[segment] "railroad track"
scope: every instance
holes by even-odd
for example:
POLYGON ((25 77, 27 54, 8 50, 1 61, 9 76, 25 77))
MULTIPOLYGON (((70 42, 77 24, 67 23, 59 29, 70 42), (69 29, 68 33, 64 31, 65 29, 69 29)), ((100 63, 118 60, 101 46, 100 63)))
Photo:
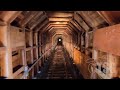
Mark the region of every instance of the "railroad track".
POLYGON ((63 46, 56 46, 54 56, 50 66, 48 72, 46 79, 73 79, 72 75, 68 68, 66 64, 65 56, 63 46))
POLYGON ((51 55, 50 58, 47 63, 46 62, 44 66, 42 70, 41 68, 41 73, 37 74, 37 79, 83 79, 82 76, 78 76, 80 75, 76 72, 78 72, 73 65, 73 62, 71 61, 67 52, 64 48, 63 46, 57 45, 55 48, 55 49, 51 55))

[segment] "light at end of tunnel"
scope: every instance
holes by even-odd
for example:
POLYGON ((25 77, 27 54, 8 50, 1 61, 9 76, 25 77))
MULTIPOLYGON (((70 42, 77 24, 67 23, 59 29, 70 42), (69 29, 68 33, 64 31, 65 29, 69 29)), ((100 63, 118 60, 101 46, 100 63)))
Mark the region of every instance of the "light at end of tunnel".
POLYGON ((61 41, 61 39, 58 40, 61 41))

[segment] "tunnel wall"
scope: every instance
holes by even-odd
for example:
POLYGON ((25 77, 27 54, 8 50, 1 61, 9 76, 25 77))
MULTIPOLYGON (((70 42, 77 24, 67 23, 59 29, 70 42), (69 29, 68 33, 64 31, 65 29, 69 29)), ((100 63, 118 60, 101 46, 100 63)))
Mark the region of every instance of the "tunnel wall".
POLYGON ((72 36, 72 41, 71 45, 72 51, 73 56, 72 57, 75 64, 82 75, 85 79, 90 79, 91 75, 91 72, 90 74, 88 67, 89 69, 88 65, 89 65, 87 62, 88 57, 89 58, 85 53, 83 46, 84 44, 85 46, 85 42, 84 39, 85 41, 84 36, 82 40, 81 36, 82 37, 80 33, 78 34, 76 34, 72 36))
POLYGON ((96 61, 99 65, 97 66, 102 67, 104 67, 105 70, 106 68, 107 74, 104 75, 102 71, 100 70, 96 70, 97 74, 103 78, 108 78, 119 77, 119 74, 120 70, 119 72, 120 62, 119 64, 120 55, 119 51, 120 47, 119 48, 120 44, 119 39, 120 33, 119 35, 120 24, 116 24, 118 25, 115 25, 99 29, 97 29, 94 33, 93 43, 93 47, 97 54, 96 57, 97 57, 96 61), (100 53, 106 53, 104 54, 100 55, 102 54, 100 53))
POLYGON ((119 39, 120 33, 120 24, 116 24, 118 25, 115 25, 108 27, 97 30, 94 32, 94 43, 93 44, 95 49, 96 49, 106 52, 112 53, 112 54, 120 56, 120 50, 119 52, 120 48, 120 37, 119 39))
POLYGON ((34 78, 37 73, 40 69, 44 62, 47 58, 48 57, 49 57, 51 53, 49 52, 44 55, 40 60, 40 57, 49 49, 51 49, 52 44, 51 44, 49 39, 45 37, 44 37, 38 32, 33 32, 32 30, 28 30, 24 29, 14 26, 8 25, 4 25, 6 26, 0 26, 0 76, 3 77, 13 79, 30 79, 34 78), (25 70, 29 70, 27 74, 25 75, 24 76, 25 70))
POLYGON ((80 52, 77 48, 74 48, 73 54, 74 52, 73 60, 80 72, 85 79, 90 79, 91 74, 88 70, 89 66, 88 68, 89 63, 88 65, 87 60, 88 58, 86 54, 85 56, 85 54, 80 52))

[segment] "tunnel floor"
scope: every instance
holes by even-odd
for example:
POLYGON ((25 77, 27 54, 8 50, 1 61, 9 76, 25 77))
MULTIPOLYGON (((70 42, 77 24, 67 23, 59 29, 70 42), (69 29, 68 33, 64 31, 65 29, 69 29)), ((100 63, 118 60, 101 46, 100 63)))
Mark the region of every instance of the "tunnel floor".
POLYGON ((76 68, 73 63, 72 60, 71 61, 67 52, 66 52, 63 46, 59 45, 58 44, 55 48, 54 53, 53 51, 53 55, 50 61, 49 59, 45 64, 43 68, 41 68, 41 72, 36 75, 36 79, 83 79, 82 75, 80 75, 78 71, 77 72, 76 68))

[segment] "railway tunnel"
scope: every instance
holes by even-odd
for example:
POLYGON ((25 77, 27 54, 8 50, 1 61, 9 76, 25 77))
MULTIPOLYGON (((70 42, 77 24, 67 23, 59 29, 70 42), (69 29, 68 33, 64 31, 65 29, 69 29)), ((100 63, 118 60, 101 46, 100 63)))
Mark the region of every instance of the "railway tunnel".
POLYGON ((0 79, 119 79, 120 75, 120 37, 119 39, 120 33, 120 11, 0 11, 0 79))

